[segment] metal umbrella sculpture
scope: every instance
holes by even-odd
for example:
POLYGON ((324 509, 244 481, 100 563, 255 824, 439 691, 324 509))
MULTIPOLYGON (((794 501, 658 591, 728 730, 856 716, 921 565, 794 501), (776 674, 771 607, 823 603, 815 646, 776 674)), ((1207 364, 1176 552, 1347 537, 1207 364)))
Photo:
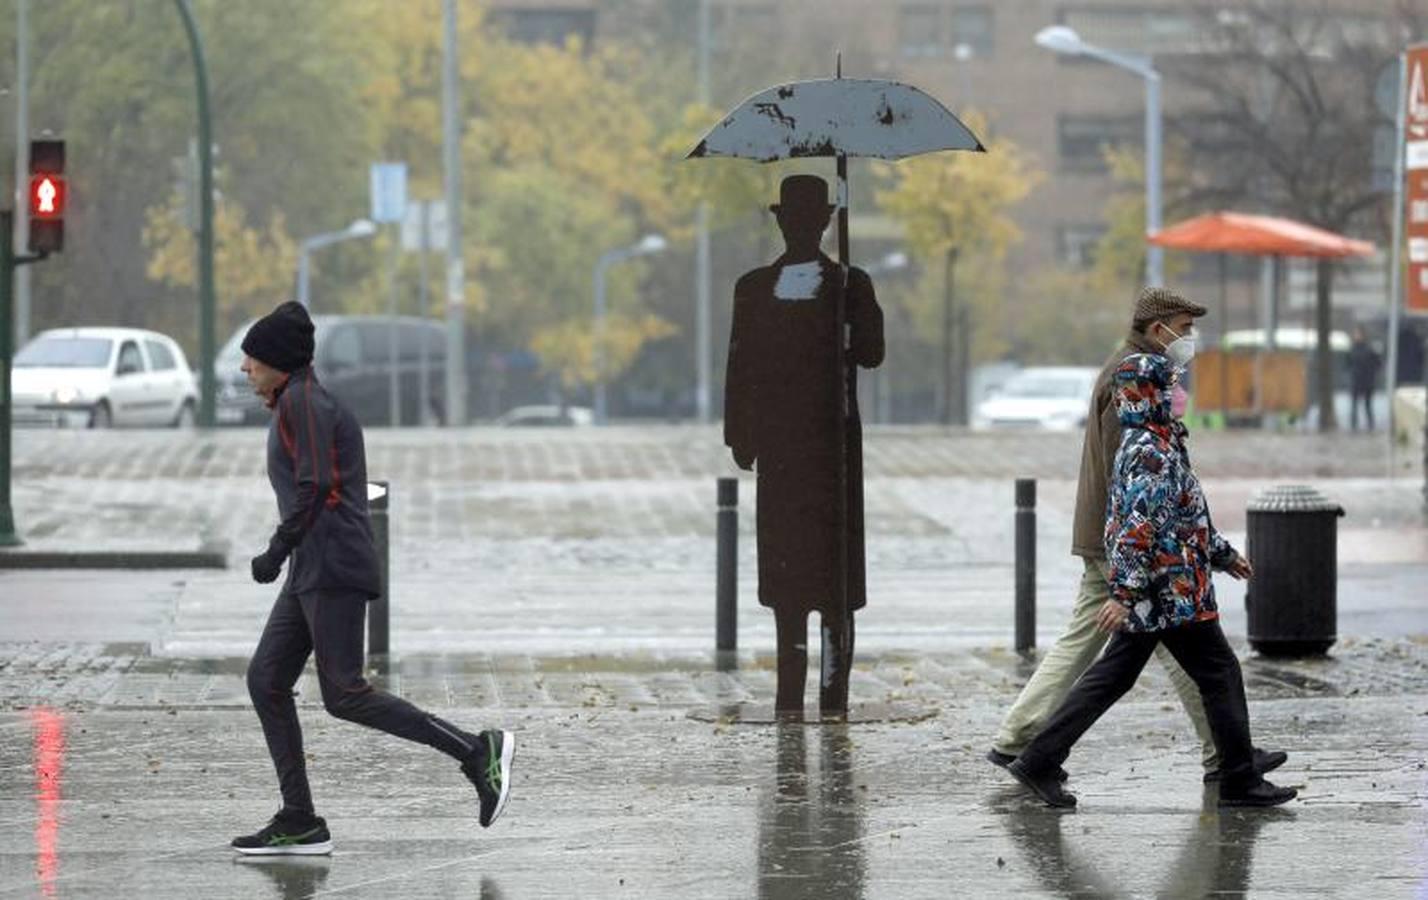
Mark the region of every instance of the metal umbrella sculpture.
POLYGON ((835 78, 793 82, 769 88, 750 96, 704 136, 686 158, 730 157, 766 162, 804 158, 833 158, 836 162, 838 255, 841 278, 836 314, 838 344, 834 358, 839 374, 834 408, 840 410, 838 434, 839 479, 838 484, 839 571, 837 605, 847 609, 847 531, 848 527, 847 442, 849 395, 856 382, 847 362, 846 288, 850 262, 847 161, 850 156, 895 160, 937 151, 958 150, 986 152, 980 140, 941 103, 915 87, 893 81, 842 78, 840 57, 835 78))

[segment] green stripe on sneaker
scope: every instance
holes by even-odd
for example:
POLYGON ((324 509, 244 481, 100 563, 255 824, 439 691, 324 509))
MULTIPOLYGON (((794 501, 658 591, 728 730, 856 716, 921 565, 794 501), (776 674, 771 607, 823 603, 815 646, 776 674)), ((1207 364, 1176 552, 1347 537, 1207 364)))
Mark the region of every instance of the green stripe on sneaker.
POLYGON ((488 747, 488 756, 486 776, 488 781, 498 795, 501 789, 502 777, 499 748, 497 748, 494 735, 487 735, 488 747))
POLYGON ((298 835, 275 835, 269 839, 268 846, 279 846, 294 845, 318 834, 321 829, 318 827, 298 835))

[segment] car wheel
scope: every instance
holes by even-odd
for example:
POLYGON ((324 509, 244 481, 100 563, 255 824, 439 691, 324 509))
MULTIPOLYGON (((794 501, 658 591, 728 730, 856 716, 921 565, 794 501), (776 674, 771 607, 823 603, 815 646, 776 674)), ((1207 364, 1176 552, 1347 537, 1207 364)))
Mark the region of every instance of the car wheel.
POLYGON ((178 412, 173 423, 173 427, 177 429, 184 430, 193 429, 196 425, 196 414, 193 402, 186 399, 178 412))
POLYGON ((89 427, 92 429, 108 429, 113 426, 112 413, 107 401, 100 401, 94 408, 92 412, 89 427))

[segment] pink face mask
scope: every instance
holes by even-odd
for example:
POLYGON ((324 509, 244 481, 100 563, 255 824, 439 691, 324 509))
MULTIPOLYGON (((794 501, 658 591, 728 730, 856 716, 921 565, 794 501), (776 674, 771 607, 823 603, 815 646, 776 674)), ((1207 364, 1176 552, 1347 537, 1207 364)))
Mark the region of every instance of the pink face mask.
POLYGON ((1185 414, 1188 402, 1188 396, 1185 390, 1177 383, 1172 386, 1171 391, 1171 408, 1172 416, 1177 419, 1181 419, 1185 414))

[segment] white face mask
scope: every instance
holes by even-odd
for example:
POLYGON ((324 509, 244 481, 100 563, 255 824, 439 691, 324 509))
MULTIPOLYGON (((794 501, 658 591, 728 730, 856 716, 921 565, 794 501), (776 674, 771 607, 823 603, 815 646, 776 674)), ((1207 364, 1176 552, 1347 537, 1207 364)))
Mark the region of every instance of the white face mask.
MULTIPOLYGON (((1197 335, 1192 331, 1188 331, 1184 336, 1176 335, 1175 339, 1168 344, 1164 346, 1166 355, 1175 367, 1183 369, 1187 367, 1195 355, 1196 349, 1197 335)), ((1173 335, 1177 334, 1167 326, 1161 325, 1173 335)))

